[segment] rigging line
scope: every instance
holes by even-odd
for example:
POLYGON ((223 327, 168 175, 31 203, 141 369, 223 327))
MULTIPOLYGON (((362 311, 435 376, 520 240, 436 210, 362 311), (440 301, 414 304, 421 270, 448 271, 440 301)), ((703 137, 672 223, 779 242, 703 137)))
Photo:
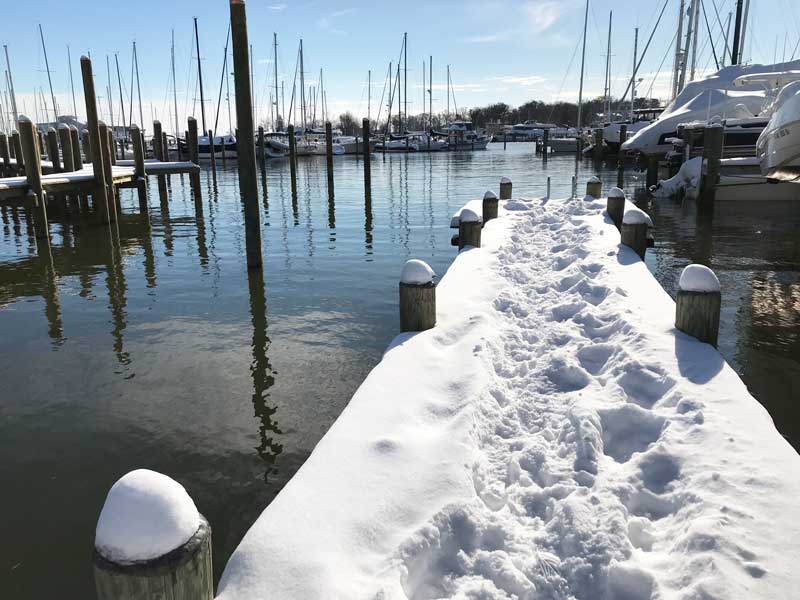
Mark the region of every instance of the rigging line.
POLYGON ((379 111, 375 121, 377 126, 379 123, 381 112, 382 112, 384 95, 386 90, 387 82, 389 75, 384 79, 384 83, 379 105, 379 111))
MULTIPOLYGON (((719 25, 720 29, 724 35, 725 29, 722 25, 717 5, 716 0, 712 0, 712 4, 715 10, 717 21, 719 25)), ((724 56, 730 56, 730 50, 728 45, 728 41, 726 38, 724 41, 725 45, 724 52, 724 56)))
MULTIPOLYGON (((582 39, 579 39, 575 46, 567 68, 564 75, 558 92, 555 98, 556 102, 557 102, 563 90, 565 83, 570 71, 576 55, 577 51, 581 44, 582 39)), ((554 102, 548 117, 547 121, 550 122, 552 121, 552 117, 555 110, 555 102, 554 102)))
POLYGON ((290 102, 290 107, 288 112, 289 118, 289 122, 293 124, 294 120, 293 115, 294 117, 293 109, 295 97, 297 78, 297 74, 299 66, 299 46, 298 51, 296 57, 295 74, 294 72, 292 91, 290 102))
POLYGON ((713 37, 709 23, 705 6, 705 1, 701 0, 701 6, 703 13, 705 23, 707 28, 708 38, 711 45, 712 53, 717 70, 719 70, 719 62, 713 40, 713 37))
POLYGON ((677 37, 677 29, 673 36, 672 40, 668 46, 663 58, 658 68, 655 72, 649 88, 646 95, 647 99, 652 97, 652 91, 656 80, 664 64, 667 57, 671 52, 671 47, 677 37))
POLYGON ((639 60, 630 79, 623 95, 619 102, 624 102, 634 82, 634 77, 639 71, 649 48, 651 42, 663 16, 669 0, 665 0, 665 1, 655 25, 652 30, 647 42, 642 52, 641 58, 639 60))
POLYGON ((226 42, 224 50, 225 55, 224 58, 222 71, 219 90, 216 112, 213 131, 216 136, 221 103, 221 98, 223 85, 227 68, 227 55, 231 29, 230 20, 229 21, 228 32, 226 36, 226 42))

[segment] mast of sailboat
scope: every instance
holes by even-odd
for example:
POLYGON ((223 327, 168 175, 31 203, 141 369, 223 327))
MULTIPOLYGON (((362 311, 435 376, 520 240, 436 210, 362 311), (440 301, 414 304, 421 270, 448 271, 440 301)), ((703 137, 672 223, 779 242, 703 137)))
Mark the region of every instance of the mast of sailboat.
POLYGON ((73 78, 70 49, 69 45, 67 45, 68 62, 69 76, 71 91, 73 106, 73 112, 74 110, 76 121, 77 119, 77 109, 73 78))
POLYGON ((219 89, 213 132, 216 137, 221 104, 221 96, 224 82, 225 84, 227 69, 227 65, 228 45, 230 37, 230 21, 229 23, 228 32, 226 36, 226 43, 224 49, 224 57, 219 89))
POLYGON ((8 52, 8 46, 4 44, 4 48, 5 58, 6 58, 8 83, 10 89, 12 110, 13 110, 15 127, 18 120, 18 112, 15 93, 13 82, 13 78, 11 69, 10 64, 8 52))
POLYGON ((397 100, 398 125, 397 134, 402 136, 403 128, 402 101, 400 83, 400 75, 401 63, 402 62, 398 61, 396 72, 397 100))
MULTIPOLYGON (((50 92, 51 96, 54 119, 54 123, 57 121, 57 107, 52 85, 51 73, 50 72, 48 59, 41 24, 39 24, 40 37, 44 56, 50 92)), ((45 113, 46 116, 46 110, 45 113)))
POLYGON ((197 23, 197 18, 194 16, 194 29, 196 45, 196 52, 198 64, 198 77, 200 97, 202 126, 202 135, 207 135, 204 101, 204 94, 202 76, 202 71, 200 53, 198 28, 197 23))
POLYGON ((631 91, 630 114, 630 119, 633 123, 634 117, 636 90, 637 63, 638 41, 639 28, 637 27, 635 30, 634 44, 633 63, 633 71, 631 81, 631 91))
POLYGON ((742 23, 743 11, 743 0, 737 0, 736 7, 736 15, 734 33, 731 55, 731 64, 736 66, 740 61, 740 42, 742 35, 742 29, 743 21, 742 23))
POLYGON ((175 139, 177 144, 179 136, 178 107, 177 100, 175 65, 175 55, 174 32, 174 28, 171 32, 171 64, 173 92, 174 112, 175 139))
POLYGON ((681 60, 683 25, 683 19, 685 7, 685 0, 680 0, 679 3, 678 28, 675 44, 675 52, 672 81, 672 99, 674 99, 678 92, 679 78, 681 60))
POLYGON ((303 41, 304 40, 300 39, 300 81, 301 109, 302 127, 305 132, 306 126, 306 111, 305 100, 304 77, 303 50, 303 41))
POLYGON ((368 121, 370 121, 371 117, 371 70, 368 70, 368 121))
POLYGON ((691 0, 689 8, 687 26, 687 31, 684 48, 681 59, 681 67, 679 74, 677 89, 677 93, 680 93, 685 85, 687 68, 691 43, 694 35, 694 11, 697 0, 691 0))
POLYGON ((274 65, 274 89, 275 95, 274 100, 275 114, 275 118, 273 121, 273 128, 276 132, 278 130, 277 125, 280 115, 278 111, 279 108, 278 83, 277 49, 277 34, 273 33, 274 42, 273 46, 274 50, 273 67, 274 65))
MULTIPOLYGON (((281 113, 283 116, 282 120, 285 120, 286 116, 285 107, 285 97, 284 82, 285 81, 281 80, 281 113)), ((284 130, 286 126, 286 124, 285 123, 281 123, 284 125, 284 130)))
MULTIPOLYGON (((404 49, 404 103, 405 101, 404 110, 404 117, 406 121, 406 126, 407 128, 408 114, 408 107, 407 84, 407 75, 408 71, 407 64, 407 33, 404 33, 404 39, 403 43, 404 49)), ((400 124, 401 128, 400 133, 403 134, 402 122, 401 118, 400 124)))
POLYGON ((323 74, 323 70, 324 69, 320 68, 320 84, 319 88, 320 92, 321 108, 322 120, 323 124, 326 121, 327 117, 325 102, 324 78, 323 74))
POLYGON ((730 28, 732 16, 730 11, 727 18, 725 32, 723 40, 724 40, 724 50, 722 54, 722 60, 720 66, 724 68, 726 65, 726 60, 732 55, 732 51, 730 49, 729 42, 730 28))
POLYGON ((124 107, 124 103, 122 90, 121 79, 119 68, 118 57, 118 53, 115 52, 115 62, 118 79, 119 92, 122 117, 123 137, 127 140, 127 132, 125 116, 124 107))
POLYGON ((588 18, 589 0, 586 0, 584 26, 583 33, 581 66, 578 103, 577 128, 579 134, 582 126, 582 102, 584 78, 585 66, 586 37, 588 22, 588 18))
POLYGON ((700 0, 693 0, 693 11, 694 9, 693 17, 694 25, 693 23, 694 35, 692 41, 692 54, 690 76, 690 81, 693 81, 695 76, 697 60, 697 47, 698 39, 700 36, 699 20, 700 8, 700 0))
POLYGON ((392 65, 392 61, 390 61, 389 66, 388 74, 389 86, 389 94, 387 98, 387 110, 388 114, 387 119, 386 134, 391 133, 391 121, 392 101, 392 97, 394 93, 394 81, 392 65))
MULTIPOLYGON (((738 60, 738 64, 741 64, 743 62, 745 42, 747 27, 748 18, 749 16, 750 0, 745 0, 744 13, 741 25, 741 38, 740 42, 738 60)), ((793 59, 794 53, 792 57, 793 59)))
POLYGON ((604 111, 606 120, 610 123, 610 111, 611 113, 610 104, 610 50, 612 27, 613 11, 610 11, 609 16, 608 34, 605 75, 604 88, 604 111))
POLYGON ((111 89, 110 63, 108 55, 106 55, 107 69, 107 96, 109 108, 109 125, 113 133, 114 128, 113 105, 111 89))
POLYGON ((429 133, 432 132, 432 54, 429 57, 429 68, 428 72, 429 76, 429 85, 428 89, 429 101, 429 133))
MULTIPOLYGON (((140 127, 144 128, 144 123, 141 98, 140 79, 138 65, 138 57, 136 47, 136 43, 134 39, 133 46, 133 55, 136 72, 137 95, 138 99, 140 118, 140 127)), ((131 109, 132 112, 132 106, 131 109)))
POLYGON ((450 113, 449 115, 450 107, 450 65, 447 65, 447 75, 446 88, 447 102, 446 119, 449 123, 450 119, 450 113))

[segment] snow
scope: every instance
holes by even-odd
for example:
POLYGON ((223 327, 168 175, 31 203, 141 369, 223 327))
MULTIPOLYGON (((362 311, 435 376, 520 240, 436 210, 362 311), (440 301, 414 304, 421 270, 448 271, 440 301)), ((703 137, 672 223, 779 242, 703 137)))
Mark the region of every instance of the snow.
POLYGON ((405 284, 418 285, 424 285, 432 282, 436 275, 432 268, 426 262, 416 259, 411 259, 406 262, 402 270, 400 281, 405 284))
POLYGON ((465 209, 469 209, 479 214, 482 214, 482 199, 476 199, 470 201, 457 211, 454 214, 451 219, 450 226, 452 228, 458 228, 460 220, 461 212, 465 209))
POLYGON ((685 191, 687 197, 692 198, 696 197, 699 189, 703 160, 703 158, 698 156, 690 159, 681 164, 679 171, 671 178, 659 181, 652 193, 655 198, 670 198, 675 196, 681 189, 685 191))
POLYGON ((506 177, 502 177, 500 181, 500 184, 511 184, 512 182, 510 178, 506 177))
POLYGON ((627 204, 623 217, 623 223, 631 225, 642 224, 646 224, 650 227, 653 227, 653 222, 647 213, 635 206, 629 206, 627 204))
POLYGON ((587 183, 598 184, 596 183, 601 183, 601 181, 597 176, 593 176, 588 179, 587 183))
POLYGON ((497 200, 497 195, 492 191, 490 190, 485 192, 483 199, 486 200, 497 200))
POLYGON ((57 128, 57 129, 62 130, 67 129, 65 130, 69 130, 69 125, 66 125, 68 124, 61 122, 63 123, 58 123, 57 128))
POLYGON ((614 187, 609 190, 608 195, 609 198, 625 198, 625 194, 623 190, 618 187, 614 187))
POLYGON ((775 429, 771 419, 716 350, 674 329, 675 304, 632 250, 619 244, 619 233, 604 213, 604 203, 573 200, 514 201, 529 210, 505 210, 483 228, 482 247, 459 254, 437 287, 437 327, 426 332, 398 335, 303 466, 252 526, 226 566, 219 585, 218 600, 254 600, 260 598, 432 599, 436 598, 622 600, 697 598, 784 598, 796 587, 800 532, 795 503, 800 493, 800 458, 775 429))
POLYGON ((164 555, 186 543, 200 527, 200 516, 194 503, 182 485, 165 475, 147 469, 140 469, 127 473, 111 487, 99 517, 96 530, 95 547, 102 556, 116 563, 125 564, 153 559, 164 555))
POLYGON ((716 275, 711 269, 703 265, 695 264, 690 264, 683 269, 679 281, 679 289, 684 291, 705 292, 720 292, 720 283, 716 275))
POLYGON ((470 208, 463 208, 460 214, 460 222, 469 223, 476 223, 481 222, 481 217, 479 213, 470 208))

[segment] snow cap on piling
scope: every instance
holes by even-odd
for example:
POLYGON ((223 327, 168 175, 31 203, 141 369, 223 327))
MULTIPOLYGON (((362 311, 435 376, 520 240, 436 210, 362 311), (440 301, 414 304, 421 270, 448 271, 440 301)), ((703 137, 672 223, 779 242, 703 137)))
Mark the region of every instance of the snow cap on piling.
POLYGON ((506 177, 502 177, 500 181, 501 184, 511 184, 512 182, 510 178, 506 177))
POLYGON ((653 227, 653 223, 649 215, 639 208, 631 207, 626 210, 623 217, 623 224, 635 225, 640 224, 647 224, 649 227, 653 227))
POLYGON ((497 200, 498 198, 494 191, 489 190, 485 192, 483 199, 486 200, 497 200))
POLYGON ((111 487, 100 514, 96 528, 95 547, 103 557, 113 562, 123 564, 154 559, 160 557, 185 544, 197 531, 201 523, 200 515, 194 503, 182 485, 165 475, 146 469, 140 469, 127 473, 111 487))
POLYGON ((17 120, 19 122, 30 122, 31 120, 28 116, 23 114, 19 114, 17 120))
POLYGON ((609 190, 608 195, 609 198, 625 198, 625 194, 623 190, 618 187, 614 187, 609 190))
POLYGON ((57 129, 60 130, 69 129, 69 125, 65 123, 62 122, 57 124, 57 129))
POLYGON ((474 211, 469 208, 464 208, 460 214, 460 222, 467 223, 474 223, 481 222, 481 217, 474 211))
POLYGON ((410 259, 405 264, 401 273, 401 283, 412 285, 426 285, 432 282, 436 275, 432 268, 426 262, 416 259, 410 259))
POLYGON ((597 176, 593 176, 587 181, 587 183, 598 184, 596 183, 601 183, 601 181, 597 176))
POLYGON ((709 268, 703 265, 697 264, 690 264, 683 269, 679 281, 679 289, 682 291, 705 292, 720 292, 720 283, 714 272, 709 268))

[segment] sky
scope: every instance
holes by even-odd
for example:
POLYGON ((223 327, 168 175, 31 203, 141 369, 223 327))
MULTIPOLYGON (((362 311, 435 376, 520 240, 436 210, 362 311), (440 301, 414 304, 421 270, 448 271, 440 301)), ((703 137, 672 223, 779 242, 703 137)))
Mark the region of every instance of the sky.
MULTIPOLYGON (((515 107, 528 100, 576 100, 578 96, 585 0, 404 0, 400 2, 349 0, 247 0, 248 27, 253 56, 257 121, 270 120, 269 90, 274 84, 272 34, 278 35, 278 80, 284 82, 285 105, 289 109, 299 40, 303 38, 305 85, 317 87, 321 68, 329 115, 333 118, 348 110, 358 118, 368 115, 368 71, 372 72, 370 115, 376 117, 390 62, 397 66, 404 31, 408 33, 408 100, 410 114, 423 110, 422 62, 433 56, 433 111, 438 112, 447 108, 446 69, 450 64, 453 94, 451 109, 503 102, 515 107)), ((126 116, 130 110, 132 43, 136 41, 143 111, 134 92, 134 122, 160 118, 166 127, 174 127, 170 59, 172 30, 175 36, 176 88, 181 131, 189 114, 201 119, 192 17, 198 20, 207 128, 215 126, 229 14, 227 1, 143 0, 135 3, 106 0, 57 1, 32 0, 14 5, 13 27, 3 27, 0 41, 8 47, 18 107, 34 117, 42 95, 52 117, 51 99, 38 25, 42 26, 59 114, 73 112, 67 49, 69 45, 79 117, 84 115, 79 59, 82 53, 92 57, 102 117, 109 121, 107 56, 110 64, 114 119, 119 122, 120 104, 115 57, 119 62, 126 116)), ((613 11, 610 57, 612 94, 622 94, 632 70, 634 28, 640 27, 640 52, 665 1, 668 5, 641 67, 639 92, 668 100, 680 0, 590 0, 587 32, 584 98, 599 96, 604 92, 609 12, 613 11)), ((775 57, 790 56, 800 38, 800 9, 795 0, 751 0, 744 61, 772 63, 775 57)), ((702 15, 698 71, 716 70, 702 15)), ((705 0, 717 53, 724 42, 711 0, 705 0)), ((735 9, 735 0, 715 0, 722 26, 735 9)), ((218 130, 227 128, 226 92, 223 88, 218 130)))

